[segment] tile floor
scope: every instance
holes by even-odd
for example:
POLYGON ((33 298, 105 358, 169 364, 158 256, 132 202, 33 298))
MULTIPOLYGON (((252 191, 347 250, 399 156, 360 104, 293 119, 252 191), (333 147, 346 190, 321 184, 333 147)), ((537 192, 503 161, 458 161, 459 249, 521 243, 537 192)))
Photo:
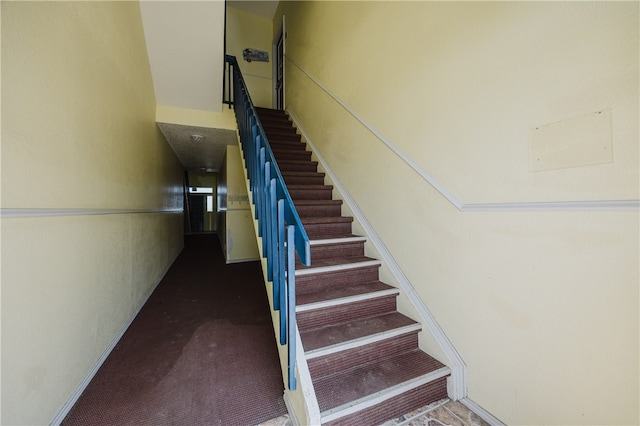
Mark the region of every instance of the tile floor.
MULTIPOLYGON (((384 423, 382 426, 489 426, 489 424, 464 405, 458 402, 445 399, 425 406, 397 418, 384 423)), ((292 426, 292 422, 288 419, 288 414, 261 424, 257 426, 292 426)))

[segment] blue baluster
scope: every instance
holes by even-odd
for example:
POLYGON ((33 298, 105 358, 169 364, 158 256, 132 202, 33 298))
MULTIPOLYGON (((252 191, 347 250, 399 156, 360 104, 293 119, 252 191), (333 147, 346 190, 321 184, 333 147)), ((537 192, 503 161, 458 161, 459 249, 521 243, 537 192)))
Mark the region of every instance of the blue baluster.
POLYGON ((296 362, 296 318, 295 309, 296 305, 295 288, 295 227, 291 225, 287 227, 287 282, 287 328, 288 340, 288 366, 289 390, 296 390, 295 364, 296 362))

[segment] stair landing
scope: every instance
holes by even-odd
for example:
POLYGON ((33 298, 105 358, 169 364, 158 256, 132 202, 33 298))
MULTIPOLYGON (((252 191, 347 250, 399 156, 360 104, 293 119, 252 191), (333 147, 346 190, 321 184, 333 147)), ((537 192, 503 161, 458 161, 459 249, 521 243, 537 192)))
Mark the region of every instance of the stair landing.
MULTIPOLYGON (((445 426, 489 426, 490 424, 485 421, 477 414, 459 402, 443 399, 421 407, 403 414, 383 423, 381 426, 428 426, 432 425, 445 426)), ((257 426, 290 426, 291 422, 288 415, 273 419, 257 426)))

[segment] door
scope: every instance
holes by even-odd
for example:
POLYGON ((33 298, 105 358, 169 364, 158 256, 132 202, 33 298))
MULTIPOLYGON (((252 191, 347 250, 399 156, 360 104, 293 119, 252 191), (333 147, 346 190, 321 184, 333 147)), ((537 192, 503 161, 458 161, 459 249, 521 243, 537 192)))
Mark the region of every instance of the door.
POLYGON ((274 74, 275 78, 274 83, 274 108, 278 110, 285 110, 285 68, 284 64, 286 32, 285 29, 285 16, 282 16, 282 20, 280 29, 276 38, 276 42, 274 46, 274 74))
POLYGON ((191 194, 189 197, 189 211, 191 231, 194 232, 204 232, 205 230, 204 224, 205 206, 205 196, 191 194))

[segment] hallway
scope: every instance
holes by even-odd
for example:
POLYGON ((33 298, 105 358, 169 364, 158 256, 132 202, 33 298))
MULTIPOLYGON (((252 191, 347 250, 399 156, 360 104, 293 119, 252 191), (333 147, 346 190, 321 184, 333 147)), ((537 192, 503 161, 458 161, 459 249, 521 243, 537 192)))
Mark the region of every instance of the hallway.
POLYGON ((62 425, 139 425, 143 424, 226 425, 254 425, 285 414, 282 379, 266 294, 259 261, 226 265, 216 234, 186 236, 184 249, 65 419, 62 425))

